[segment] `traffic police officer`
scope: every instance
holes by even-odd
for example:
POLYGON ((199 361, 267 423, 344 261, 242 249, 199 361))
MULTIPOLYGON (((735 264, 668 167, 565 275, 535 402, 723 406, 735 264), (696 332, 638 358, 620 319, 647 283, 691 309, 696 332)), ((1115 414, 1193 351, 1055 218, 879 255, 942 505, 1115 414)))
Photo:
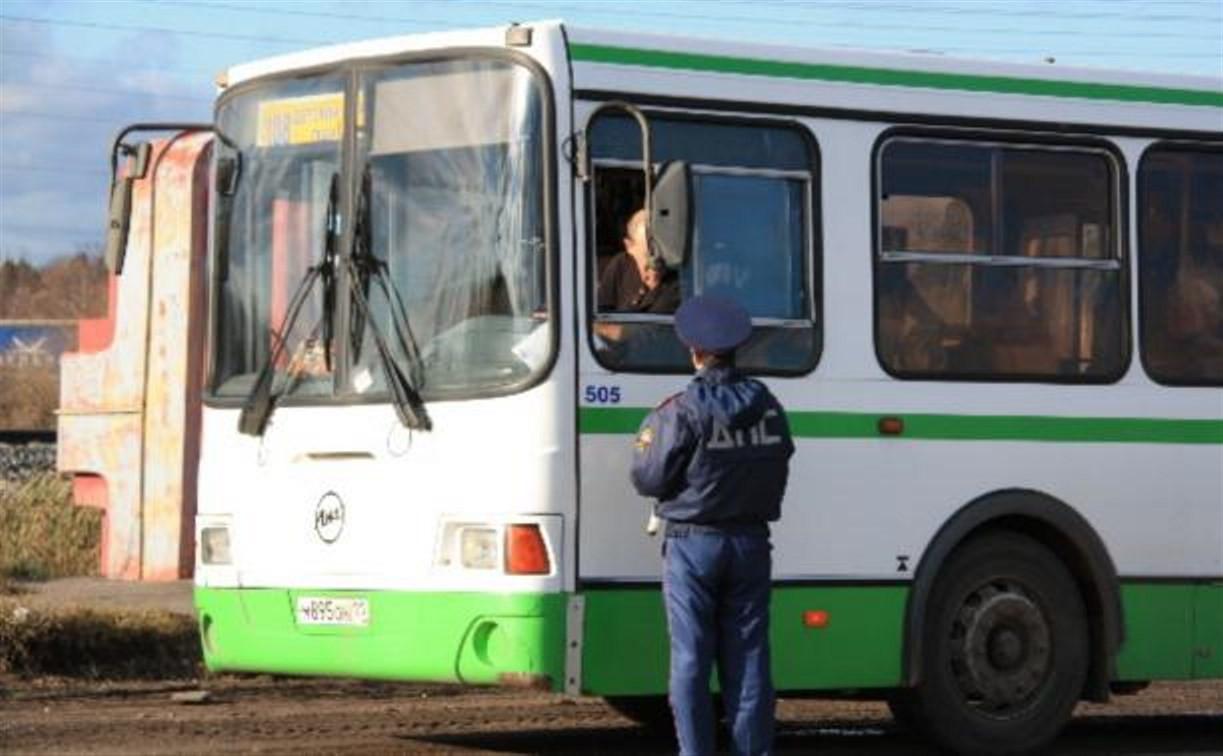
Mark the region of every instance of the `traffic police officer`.
POLYGON ((678 336, 689 348, 697 374, 684 392, 668 398, 645 419, 637 436, 631 478, 639 494, 657 499, 654 512, 665 522, 663 586, 671 641, 669 697, 682 754, 712 754, 715 749, 715 724, 709 686, 713 661, 717 660, 723 700, 736 754, 765 754, 772 751, 774 707, 768 638, 771 560, 768 523, 778 519, 794 446, 783 409, 763 383, 736 372, 733 353, 751 334, 750 316, 735 302, 707 295, 688 299, 675 314, 678 336))

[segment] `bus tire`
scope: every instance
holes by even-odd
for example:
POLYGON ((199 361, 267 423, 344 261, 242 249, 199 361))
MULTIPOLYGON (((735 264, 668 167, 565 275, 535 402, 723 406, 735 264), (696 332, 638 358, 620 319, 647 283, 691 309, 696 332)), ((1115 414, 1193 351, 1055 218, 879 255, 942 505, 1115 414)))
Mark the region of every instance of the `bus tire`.
POLYGON ((604 699, 613 710, 652 732, 668 732, 673 730, 673 719, 666 695, 642 695, 638 696, 609 696, 604 699))
POLYGON ((914 690, 914 712, 920 719, 922 729, 944 748, 962 754, 1022 754, 1038 750, 1051 741, 1066 724, 1082 692, 1087 671, 1088 641, 1084 605, 1071 573, 1049 549, 1029 537, 1009 531, 997 531, 970 539, 955 550, 939 573, 927 606, 922 676, 914 690))

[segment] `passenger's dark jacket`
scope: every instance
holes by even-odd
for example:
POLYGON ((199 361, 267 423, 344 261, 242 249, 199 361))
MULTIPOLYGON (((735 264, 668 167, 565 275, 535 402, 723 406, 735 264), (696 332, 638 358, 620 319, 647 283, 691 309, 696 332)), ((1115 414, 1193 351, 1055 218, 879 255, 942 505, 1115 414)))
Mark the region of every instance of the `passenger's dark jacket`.
POLYGON ((668 521, 707 524, 751 524, 777 520, 788 477, 788 459, 795 450, 784 411, 764 384, 725 367, 713 367, 699 372, 685 391, 666 400, 645 419, 638 433, 631 475, 632 482, 641 495, 658 499, 656 514, 668 521))

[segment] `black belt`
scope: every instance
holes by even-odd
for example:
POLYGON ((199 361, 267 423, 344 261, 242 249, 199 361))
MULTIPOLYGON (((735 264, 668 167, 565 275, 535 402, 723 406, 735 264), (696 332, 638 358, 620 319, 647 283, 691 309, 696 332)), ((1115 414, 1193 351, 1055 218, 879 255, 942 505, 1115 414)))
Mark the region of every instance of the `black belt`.
POLYGON ((691 534, 751 535, 768 536, 770 532, 768 524, 764 522, 734 522, 706 523, 667 521, 665 531, 666 537, 681 537, 691 534))

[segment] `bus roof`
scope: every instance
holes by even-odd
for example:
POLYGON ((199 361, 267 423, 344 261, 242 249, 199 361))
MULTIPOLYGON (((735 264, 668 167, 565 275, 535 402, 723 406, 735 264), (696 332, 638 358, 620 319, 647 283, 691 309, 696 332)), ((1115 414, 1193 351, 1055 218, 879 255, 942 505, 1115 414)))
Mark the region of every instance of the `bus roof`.
MULTIPOLYGON (((1031 64, 951 57, 935 53, 895 52, 785 46, 565 26, 559 20, 524 23, 535 31, 534 45, 553 46, 564 40, 576 69, 574 86, 587 87, 580 73, 581 66, 632 67, 661 71, 756 77, 779 80, 1001 94, 1048 96, 1103 101, 1214 108, 1223 108, 1223 78, 1069 66, 1052 63, 1031 64)), ((379 57, 432 49, 506 46, 506 26, 391 37, 311 49, 230 68, 225 81, 229 86, 259 76, 324 66, 346 60, 379 57)), ((1223 132, 1223 118, 1214 127, 1223 132)))

